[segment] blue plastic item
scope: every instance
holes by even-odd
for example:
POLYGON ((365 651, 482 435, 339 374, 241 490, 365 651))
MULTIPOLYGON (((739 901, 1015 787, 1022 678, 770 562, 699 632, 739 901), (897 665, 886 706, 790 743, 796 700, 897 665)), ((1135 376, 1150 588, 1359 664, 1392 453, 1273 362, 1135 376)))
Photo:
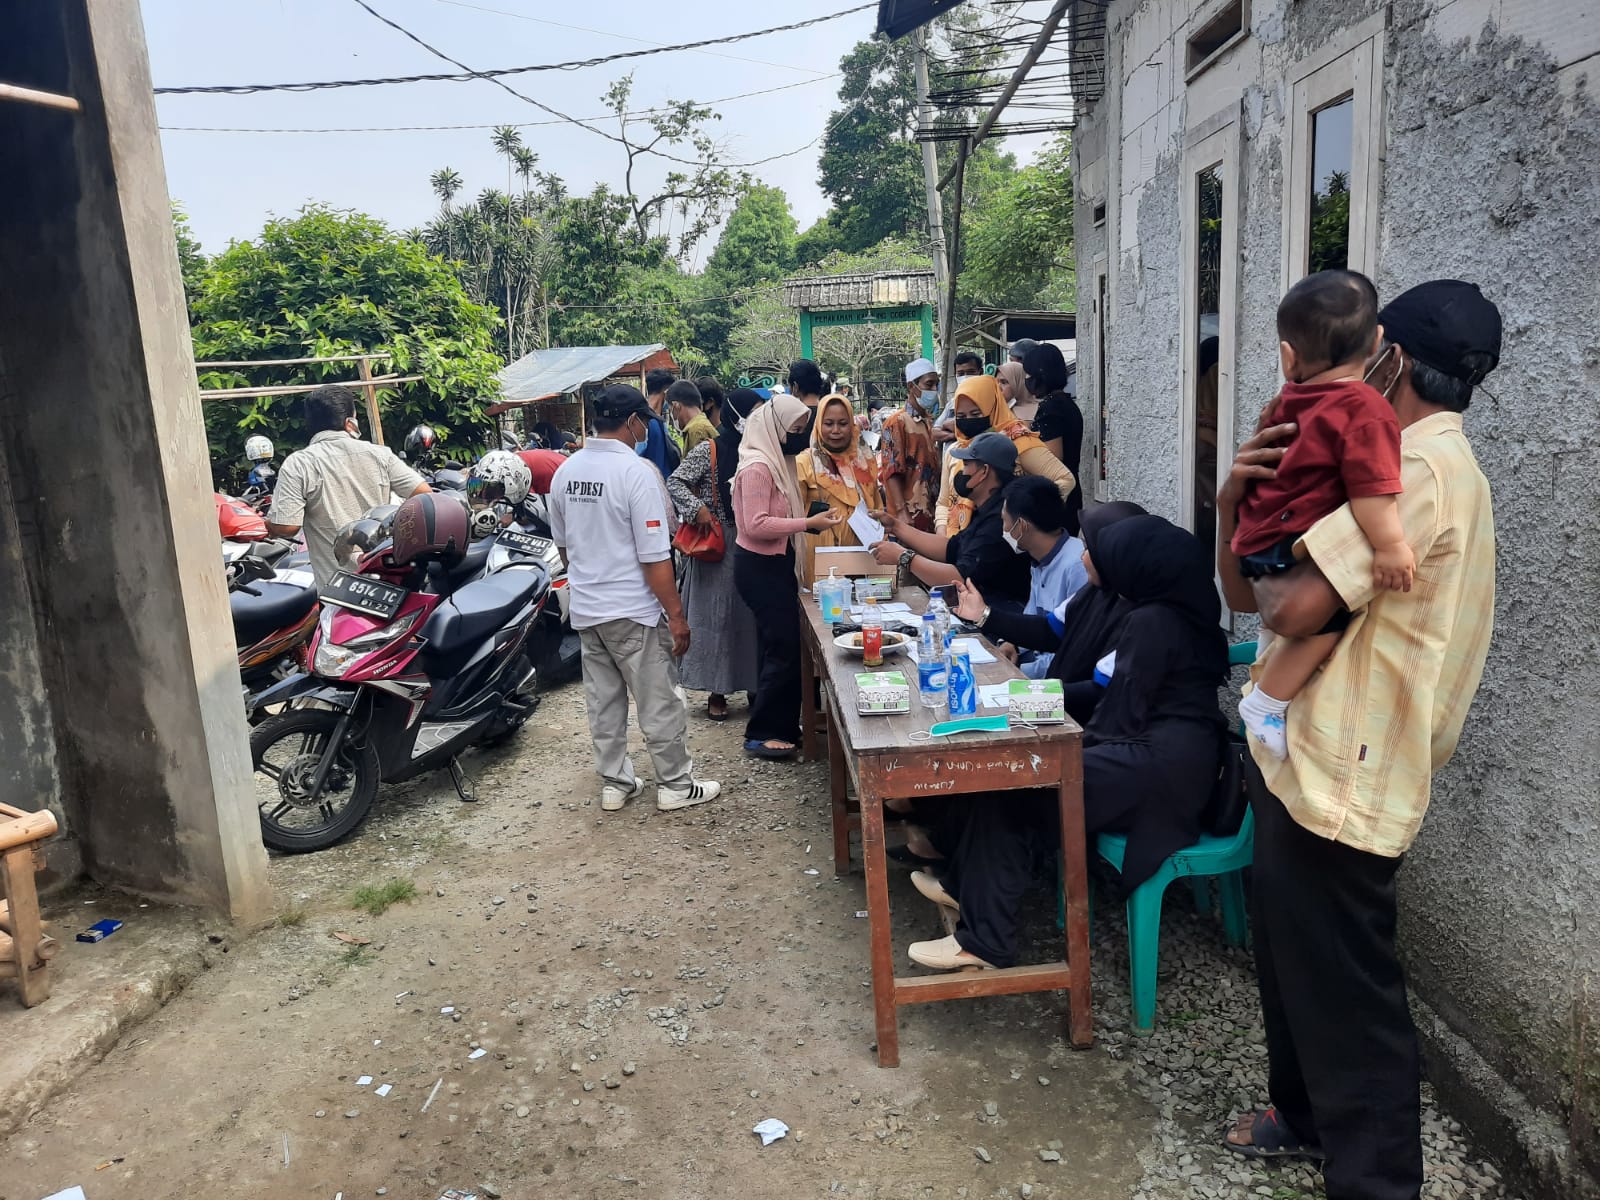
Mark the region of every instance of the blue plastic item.
MULTIPOLYGON (((1190 877, 1199 912, 1209 911, 1207 876, 1216 876, 1225 938, 1230 946, 1244 946, 1248 921, 1241 871, 1252 864, 1254 813, 1248 810, 1236 835, 1224 838, 1202 836, 1198 842, 1170 856, 1153 876, 1136 888, 1126 901, 1133 1031, 1146 1036, 1154 1030, 1161 913, 1164 891, 1178 877, 1190 877)), ((1100 834, 1096 841, 1096 852, 1120 871, 1126 851, 1128 838, 1123 834, 1100 834)), ((1229 647, 1229 666, 1249 665, 1255 661, 1257 647, 1254 641, 1229 647)), ((1058 921, 1064 925, 1064 896, 1058 921)))

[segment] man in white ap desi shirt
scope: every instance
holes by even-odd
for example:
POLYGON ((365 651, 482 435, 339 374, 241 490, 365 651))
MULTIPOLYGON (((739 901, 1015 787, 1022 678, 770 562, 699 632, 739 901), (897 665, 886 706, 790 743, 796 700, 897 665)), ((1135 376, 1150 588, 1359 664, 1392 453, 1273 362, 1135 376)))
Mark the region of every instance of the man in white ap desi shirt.
POLYGON ((658 471, 635 451, 647 438, 652 412, 641 393, 628 385, 607 388, 592 405, 594 435, 554 473, 548 503, 553 536, 567 565, 571 625, 580 632, 585 698, 605 811, 618 811, 643 791, 627 749, 628 698, 630 691, 655 772, 658 811, 674 811, 715 799, 720 783, 694 780, 687 745, 687 719, 675 660, 687 650, 691 636, 674 580, 668 500, 658 471))

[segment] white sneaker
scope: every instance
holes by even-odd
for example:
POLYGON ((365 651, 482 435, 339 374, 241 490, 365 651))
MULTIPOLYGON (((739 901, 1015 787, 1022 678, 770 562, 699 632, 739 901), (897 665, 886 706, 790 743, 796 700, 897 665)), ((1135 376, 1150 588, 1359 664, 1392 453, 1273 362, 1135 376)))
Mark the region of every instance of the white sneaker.
POLYGON ((641 795, 645 786, 643 781, 636 779, 631 789, 625 789, 610 785, 603 786, 601 796, 601 807, 603 811, 613 812, 622 810, 627 802, 641 795))
POLYGON ((714 799, 720 794, 721 786, 719 782, 692 780, 687 788, 679 789, 658 786, 657 799, 657 811, 668 812, 688 808, 714 799))

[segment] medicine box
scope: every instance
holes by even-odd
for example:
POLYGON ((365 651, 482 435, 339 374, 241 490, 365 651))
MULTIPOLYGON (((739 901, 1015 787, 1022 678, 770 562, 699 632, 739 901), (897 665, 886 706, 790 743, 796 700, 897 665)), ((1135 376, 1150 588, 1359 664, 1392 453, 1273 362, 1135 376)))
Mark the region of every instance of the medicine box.
POLYGON ((1065 723, 1063 686, 1060 680, 1052 679, 1035 680, 1018 679, 1008 682, 1008 709, 1011 720, 1035 725, 1065 723))
POLYGON ((903 673, 895 671, 862 673, 856 676, 858 712, 862 714, 885 714, 906 713, 910 711, 910 689, 903 673))

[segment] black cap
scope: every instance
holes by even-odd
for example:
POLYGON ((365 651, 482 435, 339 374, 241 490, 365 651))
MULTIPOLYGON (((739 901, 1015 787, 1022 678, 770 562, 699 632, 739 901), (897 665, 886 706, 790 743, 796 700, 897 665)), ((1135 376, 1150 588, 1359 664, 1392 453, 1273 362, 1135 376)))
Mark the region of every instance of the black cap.
POLYGON ((1498 364, 1502 343, 1502 320, 1498 308, 1483 296, 1476 284, 1457 280, 1436 280, 1423 283, 1400 294, 1377 314, 1388 341, 1399 344, 1408 355, 1443 374, 1475 386, 1498 364))
POLYGON ((995 431, 988 431, 975 436, 965 447, 956 447, 950 451, 952 457, 958 460, 973 461, 992 467, 1006 474, 1014 473, 1018 457, 1015 443, 1006 434, 995 431))
POLYGON ((621 422, 634 414, 647 420, 653 417, 654 413, 643 395, 634 387, 624 384, 617 384, 604 389, 594 400, 594 411, 597 416, 608 421, 621 422))

